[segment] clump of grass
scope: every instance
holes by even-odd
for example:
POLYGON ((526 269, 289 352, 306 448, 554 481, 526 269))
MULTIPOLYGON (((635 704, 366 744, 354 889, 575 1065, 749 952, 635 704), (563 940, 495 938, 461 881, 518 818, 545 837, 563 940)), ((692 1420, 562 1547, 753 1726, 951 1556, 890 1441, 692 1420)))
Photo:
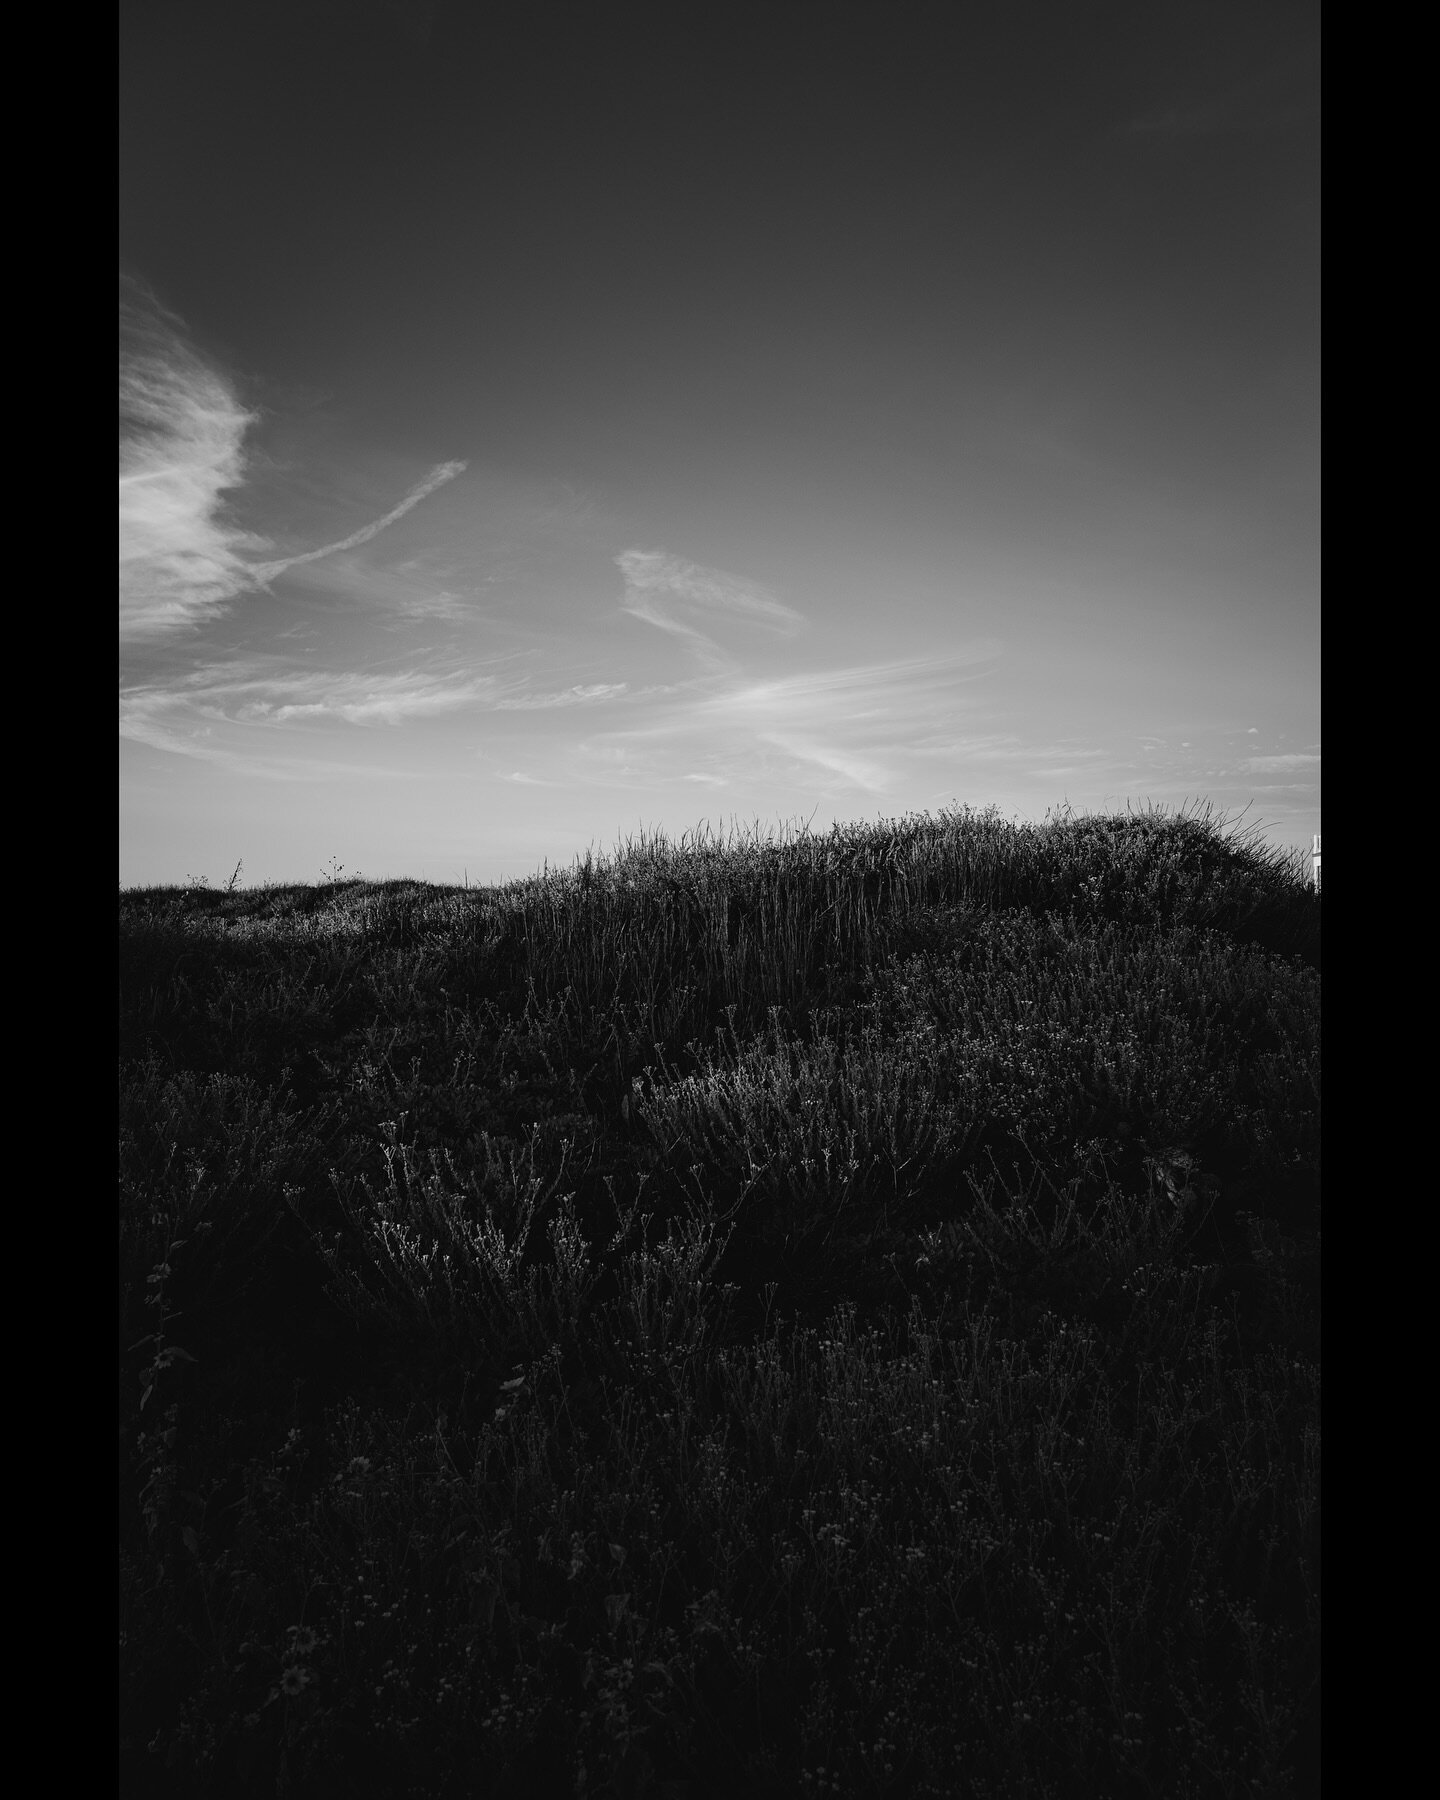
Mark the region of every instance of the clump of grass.
POLYGON ((151 890, 121 895, 122 1767, 125 1790, 205 1796, 364 1791, 683 1794, 1301 1794, 1311 1769, 1319 1637, 1319 902, 1300 869, 1204 811, 1012 825, 968 811, 827 832, 650 838, 498 890, 329 878, 318 888, 151 890))

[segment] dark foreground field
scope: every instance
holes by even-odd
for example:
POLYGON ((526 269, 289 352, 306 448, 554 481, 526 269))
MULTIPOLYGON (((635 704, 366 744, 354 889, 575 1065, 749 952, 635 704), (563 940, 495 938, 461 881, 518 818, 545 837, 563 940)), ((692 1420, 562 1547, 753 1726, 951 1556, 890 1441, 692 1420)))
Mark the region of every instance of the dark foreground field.
POLYGON ((489 891, 397 883, 120 893, 119 1459, 121 1791, 128 1796, 1049 1796, 1305 1796, 1316 1792, 1320 1651, 1320 904, 1292 863, 1202 815, 1056 819, 1037 829, 963 812, 773 841, 640 842, 606 860, 489 891))

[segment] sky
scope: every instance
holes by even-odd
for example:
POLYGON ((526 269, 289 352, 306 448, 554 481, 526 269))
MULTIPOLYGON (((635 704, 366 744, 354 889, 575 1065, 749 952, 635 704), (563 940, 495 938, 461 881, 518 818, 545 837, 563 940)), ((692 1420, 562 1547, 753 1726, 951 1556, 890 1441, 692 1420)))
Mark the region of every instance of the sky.
POLYGON ((1206 800, 1280 844, 1308 846, 1319 820, 1319 7, 1276 0, 964 0, 944 6, 649 9, 459 0, 122 0, 120 43, 120 884, 316 881, 325 873, 497 883, 650 833, 880 820, 968 804, 1016 819, 1206 800))

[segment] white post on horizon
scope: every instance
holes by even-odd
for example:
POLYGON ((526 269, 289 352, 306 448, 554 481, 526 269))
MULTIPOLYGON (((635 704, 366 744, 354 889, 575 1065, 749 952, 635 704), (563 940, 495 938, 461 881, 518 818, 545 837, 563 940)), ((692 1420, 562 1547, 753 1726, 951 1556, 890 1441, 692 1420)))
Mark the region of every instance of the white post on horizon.
POLYGON ((1313 881, 1315 893, 1319 893, 1321 885, 1321 834, 1314 834, 1313 839, 1312 859, 1313 863, 1313 881))

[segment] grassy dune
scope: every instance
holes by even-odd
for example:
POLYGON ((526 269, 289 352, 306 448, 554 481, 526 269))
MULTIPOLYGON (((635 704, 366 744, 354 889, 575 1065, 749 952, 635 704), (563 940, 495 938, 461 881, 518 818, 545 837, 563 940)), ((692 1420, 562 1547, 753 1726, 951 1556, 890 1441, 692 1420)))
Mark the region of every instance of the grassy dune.
POLYGON ((125 1794, 256 1796, 1301 1796, 1314 1791, 1319 1682, 1320 905, 1299 864, 1203 813, 1055 819, 1033 828, 966 811, 813 835, 652 840, 494 890, 394 882, 120 893, 119 1463, 121 1774, 125 1794))

